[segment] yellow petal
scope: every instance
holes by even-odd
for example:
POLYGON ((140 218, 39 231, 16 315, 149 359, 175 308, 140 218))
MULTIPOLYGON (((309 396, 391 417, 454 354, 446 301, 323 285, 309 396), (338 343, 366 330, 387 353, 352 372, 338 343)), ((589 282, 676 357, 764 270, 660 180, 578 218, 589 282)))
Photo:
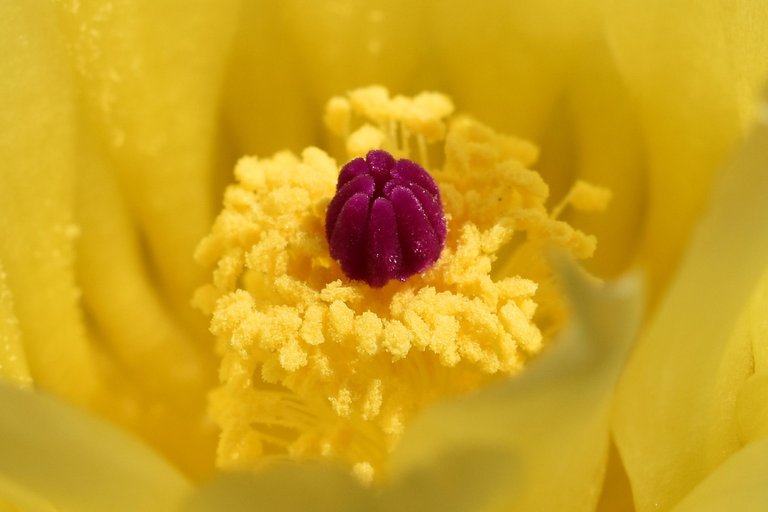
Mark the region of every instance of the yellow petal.
POLYGON ((642 125, 642 137, 646 140, 649 172, 647 227, 642 245, 642 255, 650 273, 651 291, 658 292, 675 267, 695 221, 705 205, 711 189, 712 179, 728 150, 744 135, 754 112, 756 95, 768 74, 765 56, 768 51, 768 3, 755 1, 733 3, 725 0, 668 2, 664 0, 623 0, 608 3, 608 28, 613 51, 627 84, 635 98, 642 125))
POLYGON ((689 494, 678 506, 674 508, 674 512, 700 512, 732 510, 758 510, 764 508, 768 500, 768 440, 764 440, 748 446, 737 452, 689 494))
POLYGON ((227 137, 231 138, 233 145, 231 159, 221 167, 228 171, 219 173, 221 179, 220 190, 232 180, 229 170, 233 161, 241 155, 269 155, 287 148, 297 151, 317 141, 319 126, 310 122, 318 113, 320 101, 311 110, 310 93, 307 87, 308 73, 292 45, 286 42, 287 32, 283 24, 283 2, 245 2, 240 12, 237 35, 234 40, 230 62, 225 75, 223 108, 228 130, 227 137))
POLYGON ((753 373, 746 381, 740 390, 736 404, 736 412, 741 442, 747 444, 768 437, 768 385, 768 319, 765 314, 768 309, 768 267, 749 304, 742 314, 739 334, 750 346, 752 354, 753 373))
POLYGON ((634 511, 632 491, 629 482, 624 466, 614 442, 611 446, 602 491, 596 512, 634 511))
POLYGON ((249 512, 255 510, 263 510, 273 512, 301 512, 309 510, 320 512, 336 512, 373 510, 371 493, 365 493, 347 472, 336 468, 317 466, 293 466, 278 468, 262 474, 223 474, 194 493, 183 508, 183 512, 249 512))
POLYGON ((742 444, 736 406, 741 388, 753 372, 753 343, 765 344, 764 338, 753 342, 751 320, 764 321, 764 310, 758 315, 750 313, 750 302, 758 301, 768 285, 768 275, 764 278, 768 256, 768 225, 765 221, 765 199, 768 195, 768 126, 762 123, 738 153, 717 189, 717 193, 694 238, 676 279, 634 354, 622 380, 614 426, 618 446, 625 462, 639 510, 664 509, 675 504, 742 444))
POLYGON ((405 92, 406 80, 419 72, 419 66, 424 60, 427 42, 423 36, 425 28, 425 15, 430 14, 425 3, 416 3, 405 0, 393 0, 379 3, 343 1, 290 0, 283 2, 279 20, 285 22, 282 34, 295 47, 301 67, 305 70, 307 83, 302 85, 307 88, 315 104, 314 119, 321 119, 321 109, 327 99, 355 87, 377 83, 405 92))
POLYGON ((26 495, 30 502, 35 495, 40 497, 36 502, 47 502, 59 509, 83 511, 165 511, 173 509, 190 489, 187 481, 169 464, 128 435, 44 395, 0 385, 0 472, 3 481, 0 485, 0 490, 4 495, 9 487, 16 487, 16 492, 9 493, 11 498, 26 495))
MULTIPOLYGON (((566 218, 574 225, 596 236, 598 245, 594 258, 585 262, 585 266, 602 277, 618 275, 637 258, 638 234, 642 230, 645 210, 646 176, 643 154, 644 150, 638 124, 629 96, 613 63, 608 49, 602 41, 594 41, 585 49, 587 57, 571 78, 566 96, 567 108, 572 121, 574 149, 571 160, 563 163, 563 168, 569 168, 580 178, 609 189, 613 196, 604 214, 573 212, 566 218)), ((550 173, 557 169, 544 169, 550 173)), ((557 146, 548 151, 558 151, 557 146)), ((548 153, 542 153, 545 160, 548 153)))
POLYGON ((515 2, 493 1, 467 3, 459 0, 435 1, 430 9, 430 23, 435 26, 429 37, 434 39, 436 64, 446 83, 445 90, 462 109, 502 131, 539 140, 587 41, 598 31, 595 2, 573 2, 569 0, 548 0, 537 2, 515 2))
POLYGON ((172 317, 143 260, 142 249, 116 180, 96 142, 84 127, 78 152, 77 215, 82 231, 76 246, 78 253, 76 265, 78 281, 83 291, 83 303, 100 349, 111 357, 111 374, 105 380, 106 392, 96 409, 111 419, 139 433, 189 474, 199 476, 212 470, 214 433, 205 423, 206 393, 215 379, 213 355, 200 349, 195 339, 172 317))
POLYGON ((205 375, 205 362, 192 343, 168 315, 141 259, 141 249, 114 177, 94 149, 83 143, 79 154, 78 212, 82 233, 78 242, 78 277, 84 293, 84 301, 100 332, 110 344, 110 349, 126 369, 150 391, 161 394, 170 394, 177 400, 188 402, 194 398, 173 393, 185 387, 187 392, 197 387, 197 394, 202 394, 207 377, 210 381, 211 375, 205 375))
MULTIPOLYGON (((570 269, 566 279, 576 313, 576 320, 554 348, 520 378, 465 398, 444 403, 428 410, 411 425, 393 455, 394 495, 390 498, 396 503, 401 495, 422 504, 442 505, 442 498, 435 494, 448 485, 451 491, 445 501, 448 505, 469 497, 479 503, 478 510, 593 510, 597 502, 608 453, 609 441, 608 429, 613 388, 639 318, 639 298, 634 282, 623 282, 613 287, 592 290, 570 269), (478 478, 465 471, 467 467, 488 467, 487 478, 478 478), (434 494, 412 492, 419 480, 433 486, 434 494)), ((475 473, 487 474, 478 468, 475 473)))
POLYGON ((86 118, 97 126, 107 150, 108 161, 117 173, 129 206, 148 245, 148 250, 162 289, 182 317, 197 319, 187 303, 201 277, 190 257, 197 241, 205 232, 212 219, 212 168, 216 155, 219 95, 226 54, 234 32, 237 0, 199 2, 167 1, 104 2, 83 0, 60 3, 59 11, 84 100, 86 118))
POLYGON ((0 160, 4 163, 0 181, 0 254, 7 277, 7 285, 13 295, 14 307, 32 376, 40 387, 60 394, 75 402, 86 403, 92 399, 96 385, 95 366, 77 305, 79 291, 74 278, 74 243, 78 229, 74 222, 73 208, 75 175, 76 128, 75 95, 54 8, 45 3, 7 2, 0 7, 0 23, 4 58, 0 59, 0 104, 0 160))
POLYGON ((14 310, 13 297, 7 285, 7 276, 0 261, 0 380, 6 380, 22 387, 30 386, 32 382, 26 358, 26 354, 21 339, 21 334, 18 323, 18 319, 14 310))
MULTIPOLYGON (((744 384, 738 396, 736 407, 736 411, 739 427, 741 441, 747 443, 768 437, 768 403, 765 399, 768 394, 768 372, 762 371, 751 376, 744 384)), ((764 345, 767 337, 760 338, 764 345)))
POLYGON ((46 499, 5 478, 0 475, 0 510, 7 512, 57 512, 56 508, 46 499))

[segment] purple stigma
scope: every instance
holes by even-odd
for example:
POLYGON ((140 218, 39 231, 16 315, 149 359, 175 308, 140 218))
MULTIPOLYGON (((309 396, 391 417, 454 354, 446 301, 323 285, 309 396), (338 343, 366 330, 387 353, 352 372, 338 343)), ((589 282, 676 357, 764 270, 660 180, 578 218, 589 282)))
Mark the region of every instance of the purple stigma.
POLYGON ((343 271, 350 279, 363 280, 373 287, 382 287, 391 279, 405 280, 412 275, 425 271, 437 261, 445 244, 447 228, 438 185, 430 174, 418 164, 406 159, 395 160, 392 155, 383 150, 371 150, 364 158, 356 158, 345 165, 340 172, 334 197, 329 205, 326 216, 326 233, 331 256, 339 262, 343 271))

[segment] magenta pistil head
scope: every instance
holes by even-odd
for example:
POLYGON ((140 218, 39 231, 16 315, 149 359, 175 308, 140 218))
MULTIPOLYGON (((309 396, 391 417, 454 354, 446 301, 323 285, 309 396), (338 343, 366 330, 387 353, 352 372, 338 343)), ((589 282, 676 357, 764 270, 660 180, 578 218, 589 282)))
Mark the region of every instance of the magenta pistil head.
POLYGON ((340 172, 334 197, 329 205, 326 216, 326 236, 329 243, 331 256, 339 262, 343 271, 350 279, 363 280, 373 287, 382 287, 391 279, 405 280, 412 275, 425 271, 438 260, 446 239, 446 221, 437 183, 427 171, 415 162, 405 159, 395 160, 393 156, 384 150, 371 150, 364 158, 356 158, 345 165, 340 172))

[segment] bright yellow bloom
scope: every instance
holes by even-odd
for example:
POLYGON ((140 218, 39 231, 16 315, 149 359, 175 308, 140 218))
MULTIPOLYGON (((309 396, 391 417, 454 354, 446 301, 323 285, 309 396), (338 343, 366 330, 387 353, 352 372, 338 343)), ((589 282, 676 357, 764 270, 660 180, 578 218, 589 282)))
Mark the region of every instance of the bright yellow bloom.
POLYGON ((47 393, 77 406, 79 412, 40 394, 2 386, 0 399, 0 508, 34 510, 145 509, 169 509, 192 494, 187 510, 228 509, 260 503, 272 509, 328 508, 453 509, 594 509, 598 502, 625 508, 632 499, 639 510, 750 508, 766 503, 766 335, 763 317, 768 235, 762 205, 768 194, 765 126, 759 127, 731 165, 703 217, 717 171, 754 125, 756 95, 766 77, 766 6, 759 2, 669 2, 662 0, 499 2, 340 2, 305 0, 269 2, 149 0, 10 2, 0 5, 0 234, 0 376, 16 385, 47 393), (605 216, 564 212, 564 221, 595 234, 601 245, 588 269, 602 277, 615 277, 636 266, 645 272, 651 312, 624 368, 638 314, 628 282, 595 291, 563 268, 569 294, 575 298, 573 321, 549 351, 518 378, 429 408, 408 426, 389 460, 391 479, 379 496, 361 489, 346 472, 311 466, 280 468, 254 476, 224 476, 200 490, 188 483, 212 473, 218 432, 206 414, 206 393, 215 388, 218 363, 204 319, 188 302, 207 276, 190 255, 209 230, 236 157, 316 145, 338 152, 321 127, 325 99, 372 82, 396 91, 443 90, 461 109, 498 131, 533 140, 541 149, 540 170, 554 198, 562 198, 579 178, 608 187, 615 197, 605 216), (154 452, 127 438, 126 431, 141 437, 154 452))

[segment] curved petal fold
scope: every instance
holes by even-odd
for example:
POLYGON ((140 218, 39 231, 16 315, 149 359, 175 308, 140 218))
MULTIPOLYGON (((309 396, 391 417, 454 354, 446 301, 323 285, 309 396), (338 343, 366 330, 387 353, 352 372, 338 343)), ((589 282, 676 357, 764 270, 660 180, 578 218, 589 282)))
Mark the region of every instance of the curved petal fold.
POLYGON ((6 274, 5 285, 13 296, 13 312, 31 375, 38 387, 61 395, 78 404, 91 404, 98 387, 96 365, 78 305, 80 291, 75 280, 75 241, 79 231, 74 214, 77 132, 76 92, 64 49, 65 41, 58 25, 55 8, 47 3, 5 2, 0 8, 0 39, 4 56, 0 61, 0 143, 0 160, 3 166, 0 177, 0 258, 6 274))
POLYGON ((677 265, 696 221, 708 201, 714 177, 731 148, 744 137, 753 120, 761 87, 768 76, 768 66, 765 56, 768 51, 768 3, 757 1, 731 2, 727 0, 700 2, 693 0, 670 2, 663 0, 613 0, 606 3, 606 26, 613 55, 634 101, 647 151, 648 179, 647 225, 639 253, 649 271, 652 296, 656 296, 662 289, 677 265))
POLYGON ((131 2, 83 1, 61 3, 58 12, 79 89, 86 121, 96 127, 106 150, 107 162, 116 174, 128 205, 146 242, 150 268, 155 272, 161 289, 178 316, 192 323, 198 319, 189 306, 189 297, 202 280, 200 271, 189 256, 212 221, 214 200, 214 166, 217 162, 222 81, 239 10, 239 0, 213 1, 191 3, 177 0, 142 0, 131 2))
POLYGON ((673 506, 746 442, 760 437, 763 408, 743 409, 750 401, 749 382, 757 378, 755 371, 764 372, 764 347, 768 340, 765 336, 765 310, 760 310, 768 285, 768 225, 765 221, 765 199, 768 195, 768 125, 760 123, 725 171, 710 206, 697 230, 675 280, 639 343, 622 378, 613 425, 617 443, 628 472, 638 510, 659 510, 673 506))
POLYGON ((19 390, 0 383, 0 492, 8 497, 36 503, 49 503, 61 510, 94 511, 163 511, 174 510, 190 489, 190 484, 170 465, 131 436, 48 396, 35 392, 19 390))
POLYGON ((748 446, 736 453, 689 494, 679 505, 674 508, 672 512, 712 512, 732 510, 757 510, 763 508, 768 501, 768 439, 748 446))

